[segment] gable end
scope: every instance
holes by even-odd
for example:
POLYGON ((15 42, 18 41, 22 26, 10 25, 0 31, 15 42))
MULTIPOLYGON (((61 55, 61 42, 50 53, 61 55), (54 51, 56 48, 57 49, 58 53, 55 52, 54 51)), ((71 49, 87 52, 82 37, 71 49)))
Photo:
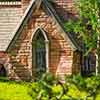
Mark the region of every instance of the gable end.
MULTIPOLYGON (((66 33, 64 26, 61 21, 59 17, 56 13, 56 12, 53 8, 51 4, 48 2, 50 1, 44 0, 40 3, 43 4, 45 8, 52 17, 54 20, 55 21, 57 21, 55 22, 59 25, 58 26, 62 32, 64 34, 62 34, 66 41, 67 40, 68 40, 70 44, 73 51, 77 51, 76 50, 80 51, 81 50, 77 43, 78 42, 74 39, 73 38, 71 35, 72 34, 66 33)), ((33 0, 31 1, 29 6, 24 14, 24 17, 23 15, 22 19, 19 24, 17 28, 16 27, 15 35, 9 45, 7 49, 8 52, 10 50, 10 46, 11 48, 12 46, 15 42, 17 38, 18 38, 24 27, 28 21, 31 17, 32 13, 39 7, 41 7, 36 3, 40 0, 33 0)))

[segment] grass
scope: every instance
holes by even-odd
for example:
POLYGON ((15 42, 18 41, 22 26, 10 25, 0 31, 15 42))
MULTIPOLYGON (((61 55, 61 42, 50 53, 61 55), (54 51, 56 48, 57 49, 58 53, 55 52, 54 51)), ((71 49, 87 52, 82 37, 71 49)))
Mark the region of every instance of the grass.
POLYGON ((5 82, 3 79, 3 82, 0 78, 0 100, 32 100, 32 99, 28 94, 28 83, 19 83, 11 81, 9 81, 5 80, 5 82))
MULTIPOLYGON (((45 94, 47 90, 45 87, 45 89, 43 88, 41 89, 39 84, 41 83, 35 82, 37 83, 22 82, 9 81, 9 80, 2 78, 0 78, 0 100, 34 100, 36 99, 31 99, 33 98, 29 95, 29 91, 32 93, 34 98, 36 98, 38 90, 40 92, 42 91, 43 93, 43 90, 45 94), (33 89, 34 87, 37 92, 35 93, 32 92, 31 89, 30 85, 32 85, 33 89)), ((86 92, 84 91, 79 91, 76 86, 72 85, 69 87, 69 92, 67 93, 76 99, 74 100, 79 100, 77 99, 80 94, 81 99, 82 98, 81 100, 83 100, 84 97, 86 96, 86 92)), ((59 85, 55 86, 55 84, 52 88, 52 93, 57 96, 62 90, 62 89, 59 85)), ((69 99, 68 99, 67 95, 64 95, 61 100, 71 100, 69 99)), ((99 94, 97 96, 96 100, 100 100, 100 91, 99 94)), ((45 99, 40 99, 43 100, 48 100, 47 98, 45 99)), ((90 100, 92 100, 92 98, 87 99, 90 100)), ((57 99, 52 99, 55 100, 57 99)))

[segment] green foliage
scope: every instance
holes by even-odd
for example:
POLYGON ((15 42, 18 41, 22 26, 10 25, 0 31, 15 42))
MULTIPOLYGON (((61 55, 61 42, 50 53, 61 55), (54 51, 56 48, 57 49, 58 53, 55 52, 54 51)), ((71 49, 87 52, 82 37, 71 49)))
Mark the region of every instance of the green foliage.
POLYGON ((77 10, 79 16, 78 16, 77 20, 69 19, 68 23, 67 21, 65 25, 66 27, 68 32, 72 32, 76 33, 79 37, 80 39, 80 36, 83 40, 86 47, 84 48, 86 48, 86 52, 88 51, 89 53, 92 49, 96 49, 97 47, 97 38, 100 32, 100 23, 98 21, 99 15, 98 17, 99 11, 99 0, 75 0, 75 6, 77 10))
POLYGON ((27 94, 28 86, 26 83, 18 83, 11 81, 5 81, 4 79, 4 82, 2 78, 2 81, 0 78, 0 100, 32 100, 32 98, 27 94))
POLYGON ((55 78, 54 76, 49 73, 50 74, 46 74, 42 79, 37 82, 25 83, 27 82, 20 82, 8 81, 8 79, 6 79, 0 78, 0 100, 99 100, 100 98, 100 76, 94 76, 94 75, 90 77, 83 77, 78 74, 79 75, 73 76, 66 76, 65 78, 65 82, 63 83, 58 79, 60 78, 55 78))
POLYGON ((38 82, 33 84, 35 85, 32 86, 31 84, 30 89, 31 89, 29 93, 30 95, 33 99, 34 100, 93 100, 91 99, 95 100, 99 100, 100 99, 96 99, 100 96, 100 76, 98 77, 94 76, 94 75, 90 77, 86 78, 81 76, 82 75, 77 74, 79 75, 69 77, 69 76, 65 78, 65 83, 60 82, 60 81, 57 77, 57 79, 53 77, 52 78, 46 78, 49 77, 50 77, 50 73, 48 77, 47 73, 46 75, 47 76, 38 82), (50 79, 50 81, 48 80, 50 79))

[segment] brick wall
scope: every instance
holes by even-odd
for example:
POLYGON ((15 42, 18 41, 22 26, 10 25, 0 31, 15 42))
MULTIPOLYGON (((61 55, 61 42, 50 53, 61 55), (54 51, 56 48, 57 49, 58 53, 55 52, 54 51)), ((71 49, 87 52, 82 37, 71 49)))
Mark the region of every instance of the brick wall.
MULTIPOLYGON (((72 7, 73 3, 73 0, 55 0, 56 6, 57 4, 59 9, 60 7, 64 9, 66 10, 64 11, 68 10, 66 11, 72 11, 73 9, 73 5, 72 7)), ((66 13, 66 12, 65 11, 65 13, 66 13)))
POLYGON ((9 77, 11 74, 11 66, 9 64, 10 58, 8 54, 6 52, 0 51, 0 64, 3 65, 4 69, 5 68, 7 76, 9 77))
POLYGON ((22 4, 22 8, 24 12, 25 11, 29 4, 31 0, 21 0, 22 4))
POLYGON ((73 51, 73 58, 72 71, 73 74, 77 74, 77 73, 81 72, 81 67, 82 63, 81 60, 82 62, 82 57, 80 56, 82 56, 80 52, 75 51, 74 53, 73 51))
POLYGON ((61 16, 62 20, 66 21, 70 18, 75 19, 77 18, 77 12, 74 6, 74 4, 73 0, 56 0, 55 3, 55 8, 58 14, 61 16), (62 15, 61 13, 62 11, 62 15))
MULTIPOLYGON (((73 60, 72 62, 73 57, 73 53, 69 44, 66 40, 64 40, 63 36, 60 34, 62 34, 55 21, 49 16, 41 9, 40 10, 32 15, 32 17, 24 29, 20 36, 16 42, 17 43, 13 46, 11 51, 14 51, 10 53, 11 55, 11 63, 13 66, 13 70, 15 73, 10 77, 14 78, 19 79, 19 78, 23 80, 25 79, 29 80, 32 76, 32 43, 31 38, 32 38, 32 34, 37 27, 41 26, 46 32, 50 42, 49 47, 49 69, 53 74, 57 74, 61 76, 63 76, 65 74, 71 74, 72 72, 72 66, 73 60)), ((34 70, 33 68, 33 72, 34 70)), ((34 68, 34 65, 33 67, 34 68)))
MULTIPOLYGON (((66 40, 64 40, 63 36, 60 30, 55 21, 42 10, 42 8, 40 8, 38 12, 34 12, 34 13, 29 21, 25 26, 24 29, 14 45, 13 45, 11 50, 9 53, 10 60, 9 63, 10 69, 9 78, 11 79, 22 80, 26 80, 28 81, 34 76, 33 73, 35 70, 34 71, 34 66, 32 66, 32 41, 31 41, 33 33, 37 27, 41 26, 46 32, 49 39, 49 67, 50 73, 51 71, 54 75, 56 74, 61 76, 62 77, 66 74, 72 74, 75 70, 75 72, 77 71, 78 72, 77 68, 79 69, 79 67, 78 64, 74 66, 72 65, 74 65, 76 61, 74 60, 73 60, 76 55, 72 50, 69 44, 66 40), (77 65, 78 67, 76 67, 77 65)), ((59 5, 60 5, 66 8, 66 5, 68 2, 64 0, 63 1, 59 0, 60 1, 56 0, 58 6, 59 5)), ((22 0, 22 7, 26 7, 21 9, 26 9, 27 5, 29 4, 29 0, 22 0)), ((57 7, 58 11, 62 11, 63 10, 59 8, 59 10, 57 7)), ((73 2, 69 2, 70 5, 73 2)), ((70 10, 72 9, 69 6, 70 10)), ((77 59, 78 61, 78 56, 77 59)))

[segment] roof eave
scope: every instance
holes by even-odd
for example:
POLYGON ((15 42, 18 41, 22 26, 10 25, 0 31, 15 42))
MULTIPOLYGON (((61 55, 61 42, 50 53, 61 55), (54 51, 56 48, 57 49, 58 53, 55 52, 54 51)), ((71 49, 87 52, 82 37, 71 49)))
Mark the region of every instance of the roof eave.
POLYGON ((23 29, 25 25, 25 23, 27 23, 28 20, 29 20, 29 18, 35 8, 34 4, 35 5, 35 0, 33 0, 30 2, 30 5, 28 7, 25 12, 22 18, 17 26, 16 29, 15 29, 14 34, 16 35, 12 39, 9 45, 8 45, 8 47, 6 48, 6 50, 4 50, 8 52, 10 51, 10 49, 15 42, 15 41, 20 34, 23 29), (30 11, 30 10, 32 10, 30 11), (30 12, 30 13, 29 13, 30 12))
POLYGON ((77 43, 75 40, 74 38, 73 40, 73 38, 70 34, 66 33, 66 30, 62 22, 56 13, 56 12, 50 4, 50 2, 49 4, 47 0, 43 0, 44 3, 51 15, 54 19, 58 25, 61 31, 62 32, 65 39, 65 40, 69 41, 70 44, 73 51, 81 51, 80 45, 79 47, 77 43))

